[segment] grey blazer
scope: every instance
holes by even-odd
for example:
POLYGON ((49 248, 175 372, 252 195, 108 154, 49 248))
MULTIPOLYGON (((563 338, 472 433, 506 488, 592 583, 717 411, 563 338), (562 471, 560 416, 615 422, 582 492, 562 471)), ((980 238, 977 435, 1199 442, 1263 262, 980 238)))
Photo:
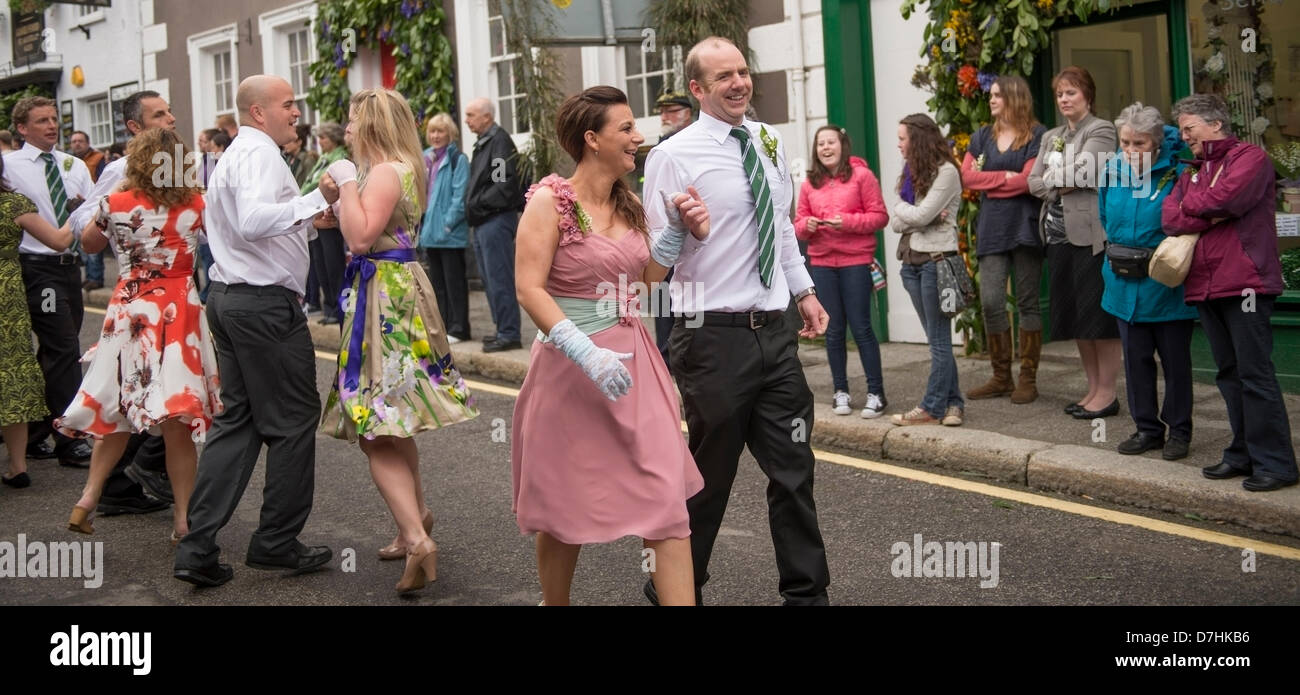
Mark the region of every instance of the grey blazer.
POLYGON ((1067 124, 1047 131, 1040 141, 1039 154, 1027 180, 1030 193, 1044 201, 1039 218, 1040 234, 1046 244, 1045 223, 1048 209, 1057 198, 1061 197, 1067 238, 1072 245, 1086 247, 1090 246, 1094 255, 1101 253, 1105 246, 1106 234, 1100 220, 1097 184, 1108 160, 1117 149, 1117 134, 1113 123, 1089 114, 1072 133, 1067 124), (1064 141, 1063 159, 1071 171, 1066 174, 1069 178, 1058 181, 1044 175, 1054 150, 1052 143, 1058 137, 1064 141), (1071 187, 1076 189, 1062 196, 1058 191, 1060 187, 1071 187))

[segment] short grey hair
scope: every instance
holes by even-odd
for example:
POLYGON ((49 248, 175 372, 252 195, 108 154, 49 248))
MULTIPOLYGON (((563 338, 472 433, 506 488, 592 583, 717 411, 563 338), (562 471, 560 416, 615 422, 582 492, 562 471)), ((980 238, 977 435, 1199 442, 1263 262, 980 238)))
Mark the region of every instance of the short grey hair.
POLYGON ((327 138, 337 146, 345 145, 344 141, 345 135, 343 127, 340 124, 332 122, 324 122, 315 127, 315 134, 318 138, 321 137, 327 138))
POLYGON ((1144 105, 1139 101, 1123 109, 1114 122, 1117 132, 1126 126, 1136 132, 1149 134, 1157 144, 1162 143, 1164 136, 1164 123, 1162 115, 1157 108, 1144 105))
POLYGON ((1231 134, 1231 123, 1227 105, 1220 96, 1213 94, 1193 94, 1178 101, 1173 107, 1171 117, 1176 124, 1183 115, 1197 116, 1207 123, 1219 122, 1222 126, 1221 132, 1225 134, 1231 134))

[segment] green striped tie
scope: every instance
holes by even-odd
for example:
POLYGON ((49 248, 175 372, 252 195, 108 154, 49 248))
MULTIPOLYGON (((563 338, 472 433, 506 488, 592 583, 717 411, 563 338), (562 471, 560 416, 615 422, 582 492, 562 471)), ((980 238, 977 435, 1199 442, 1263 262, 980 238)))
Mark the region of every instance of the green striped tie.
POLYGON ((62 179, 55 164, 52 153, 44 153, 39 156, 44 160, 47 186, 49 190, 52 207, 57 220, 57 226, 61 227, 66 221, 69 215, 67 203, 67 198, 62 179))
POLYGON ((743 128, 738 127, 731 130, 731 136, 737 138, 741 143, 743 164, 755 201, 759 234, 759 249, 758 270, 764 287, 771 287, 775 259, 774 236, 774 214, 765 173, 748 131, 743 128))

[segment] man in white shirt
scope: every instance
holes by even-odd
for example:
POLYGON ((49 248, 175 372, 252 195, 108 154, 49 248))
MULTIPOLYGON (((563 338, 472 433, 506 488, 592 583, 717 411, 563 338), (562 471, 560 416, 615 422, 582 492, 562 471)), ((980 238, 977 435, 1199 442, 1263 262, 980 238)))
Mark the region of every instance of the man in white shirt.
MULTIPOLYGON (((701 106, 700 119, 650 151, 646 165, 645 208, 657 251, 675 245, 661 243, 671 231, 664 198, 694 185, 709 209, 712 232, 703 240, 685 234, 676 261, 674 281, 691 289, 673 298, 673 312, 678 315, 670 339, 671 370, 681 391, 689 429, 689 446, 705 481, 704 489, 688 501, 698 605, 709 576, 707 569, 743 449, 747 445, 768 478, 769 519, 780 577, 779 590, 787 605, 827 605, 829 572, 813 499, 814 459, 807 436, 813 425, 813 400, 797 355, 797 339, 782 317, 793 293, 804 321, 800 337, 823 335, 827 321, 799 251, 789 213, 792 182, 777 130, 744 117, 752 95, 752 80, 744 56, 729 40, 713 37, 698 43, 687 56, 686 73, 690 90, 701 106)), ((657 602, 652 583, 646 583, 646 596, 657 602)))
POLYGON ((328 546, 306 546, 297 539, 311 510, 314 486, 314 433, 322 411, 316 382, 314 349, 300 303, 309 269, 308 244, 313 218, 338 198, 331 180, 301 198, 298 186, 279 148, 298 137, 295 126, 300 115, 290 83, 276 76, 256 75, 241 82, 236 96, 242 127, 212 173, 205 199, 205 225, 215 264, 211 267, 213 283, 206 310, 217 348, 224 412, 215 418, 204 449, 189 510, 190 530, 177 547, 173 576, 201 587, 222 585, 234 575, 230 565, 220 564, 216 535, 229 520, 241 498, 263 445, 268 448, 261 520, 249 543, 245 564, 258 569, 287 569, 295 573, 319 569, 333 557, 328 546))
MULTIPOLYGON (((36 459, 57 457, 61 466, 88 467, 92 448, 83 439, 72 439, 53 431, 52 420, 61 416, 80 388, 81 379, 79 334, 84 313, 79 248, 57 253, 25 232, 18 249, 33 331, 38 340, 37 358, 44 376, 46 401, 51 415, 30 426, 28 456, 36 459), (52 433, 55 441, 52 450, 45 441, 52 433)), ((66 225, 70 214, 92 189, 91 177, 82 159, 53 149, 59 138, 59 122, 55 101, 38 96, 21 99, 13 108, 12 121, 26 142, 23 148, 4 154, 4 182, 13 190, 26 196, 35 204, 41 217, 58 228, 66 225)), ((81 229, 73 228, 74 236, 79 239, 81 229)))

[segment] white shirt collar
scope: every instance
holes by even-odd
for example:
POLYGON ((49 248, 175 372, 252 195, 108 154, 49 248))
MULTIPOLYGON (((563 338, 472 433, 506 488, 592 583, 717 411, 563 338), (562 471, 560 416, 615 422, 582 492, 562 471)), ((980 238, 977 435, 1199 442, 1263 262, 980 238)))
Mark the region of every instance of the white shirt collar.
POLYGON ((719 144, 725 144, 731 136, 731 132, 734 127, 744 127, 752 137, 756 122, 746 118, 741 126, 734 126, 728 123, 701 111, 699 117, 699 122, 704 130, 719 144))
POLYGON ((237 137, 246 136, 254 140, 260 140, 260 144, 268 145, 277 149, 280 149, 266 132, 251 126, 241 125, 237 133, 237 137))
MULTIPOLYGON (((29 142, 25 142, 23 148, 19 150, 20 156, 29 161, 33 162, 37 161, 44 152, 37 148, 29 142)), ((49 154, 57 155, 57 150, 52 148, 49 154)))

